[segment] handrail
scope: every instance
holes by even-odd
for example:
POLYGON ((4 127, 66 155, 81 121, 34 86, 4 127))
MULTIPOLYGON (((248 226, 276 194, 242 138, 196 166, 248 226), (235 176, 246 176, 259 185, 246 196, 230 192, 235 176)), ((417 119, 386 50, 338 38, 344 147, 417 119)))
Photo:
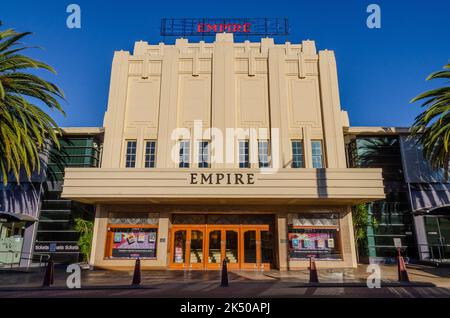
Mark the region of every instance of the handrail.
MULTIPOLYGON (((6 251, 0 251, 0 253, 8 253, 12 254, 16 253, 20 253, 21 255, 18 260, 18 262, 2 262, 0 259, 0 264, 9 265, 10 265, 11 270, 12 269, 14 265, 21 264, 19 263, 23 260, 33 260, 35 256, 39 256, 39 267, 43 267, 42 266, 43 263, 47 263, 51 256, 50 254, 44 253, 37 253, 21 252, 10 250, 6 251), (28 257, 24 257, 23 254, 28 254, 29 256, 28 257), (44 256, 46 258, 43 260, 44 256)), ((29 268, 29 265, 27 265, 27 268, 29 268)))
POLYGON ((419 248, 420 259, 423 260, 428 260, 433 262, 440 263, 450 262, 450 244, 446 244, 440 243, 442 244, 416 244, 419 248), (423 255, 424 254, 428 254, 427 258, 422 257, 423 255))

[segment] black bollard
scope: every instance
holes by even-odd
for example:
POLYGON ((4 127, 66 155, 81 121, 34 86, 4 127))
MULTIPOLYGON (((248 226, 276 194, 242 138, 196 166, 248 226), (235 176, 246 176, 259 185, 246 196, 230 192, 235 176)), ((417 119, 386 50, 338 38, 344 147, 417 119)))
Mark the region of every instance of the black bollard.
POLYGON ((221 283, 220 287, 228 287, 229 285, 228 281, 227 264, 226 258, 224 258, 222 265, 221 283))
POLYGON ((43 284, 44 287, 49 287, 54 284, 54 266, 53 255, 51 255, 48 260, 45 273, 43 284))
POLYGON ((315 262, 314 257, 310 257, 310 268, 309 266, 310 273, 310 277, 309 282, 312 283, 319 283, 318 275, 316 266, 315 262))
POLYGON ((141 282, 141 273, 140 264, 140 260, 141 259, 137 258, 135 264, 133 277, 132 282, 132 286, 139 286, 141 282))

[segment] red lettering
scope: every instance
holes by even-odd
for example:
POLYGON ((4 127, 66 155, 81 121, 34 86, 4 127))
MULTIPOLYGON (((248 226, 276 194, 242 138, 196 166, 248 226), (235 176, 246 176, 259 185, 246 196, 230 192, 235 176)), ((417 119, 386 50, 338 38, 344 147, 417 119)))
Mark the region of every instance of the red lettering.
POLYGON ((210 32, 212 30, 217 33, 217 24, 212 24, 214 25, 208 24, 207 25, 206 32, 210 32))
POLYGON ((197 26, 197 32, 200 33, 214 32, 215 33, 220 32, 225 32, 234 33, 239 32, 250 33, 251 31, 251 24, 247 22, 242 24, 237 23, 219 24, 209 24, 198 23, 197 26))
POLYGON ((241 26, 242 28, 241 24, 233 24, 233 32, 240 32, 241 30, 241 26))

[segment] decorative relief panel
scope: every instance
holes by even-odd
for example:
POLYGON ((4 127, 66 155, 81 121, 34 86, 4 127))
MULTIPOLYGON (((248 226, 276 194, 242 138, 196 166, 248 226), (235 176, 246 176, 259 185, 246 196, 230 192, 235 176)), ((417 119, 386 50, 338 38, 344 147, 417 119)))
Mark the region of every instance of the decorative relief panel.
MULTIPOLYGON (((311 59, 305 58, 304 64, 305 68, 305 75, 310 76, 316 76, 318 75, 318 71, 317 60, 315 59, 311 59)), ((286 60, 285 65, 285 73, 288 75, 299 75, 299 71, 298 58, 294 59, 290 59, 286 60)))
POLYGON ((146 225, 150 224, 154 225, 158 225, 159 219, 159 213, 131 213, 127 212, 121 213, 117 212, 109 213, 108 224, 133 225, 146 225))
POLYGON ((202 58, 198 60, 200 61, 199 62, 200 72, 203 73, 211 73, 212 69, 212 60, 208 58, 209 59, 202 58))
POLYGON ((148 67, 148 73, 151 75, 160 75, 161 73, 161 68, 162 64, 161 61, 149 61, 147 65, 148 67))
POLYGON ((306 124, 309 124, 313 127, 317 127, 321 126, 321 111, 318 86, 316 79, 300 79, 297 77, 291 77, 288 81, 288 102, 289 106, 290 128, 300 128, 306 124))
POLYGON ((193 77, 189 75, 181 75, 180 80, 180 90, 178 106, 178 123, 179 127, 192 127, 195 120, 202 120, 205 127, 210 125, 211 95, 211 75, 202 75, 198 77, 193 77))
POLYGON ((156 56, 161 55, 161 52, 160 48, 155 48, 157 49, 148 49, 147 51, 150 56, 156 56))
POLYGON ((179 64, 179 71, 183 73, 192 73, 193 65, 193 61, 191 58, 187 58, 185 59, 180 59, 179 64))
POLYGON ((142 125, 153 128, 157 127, 159 112, 160 88, 160 77, 150 77, 144 80, 140 78, 129 78, 127 99, 126 122, 126 126, 131 126, 142 125))
MULTIPOLYGON (((182 58, 184 59, 180 59, 179 66, 179 72, 183 74, 191 74, 192 76, 194 64, 194 58, 182 58)), ((199 57, 197 61, 198 61, 199 72, 205 74, 210 74, 212 69, 212 62, 211 58, 201 58, 199 57)))
POLYGON ((134 75, 141 75, 143 70, 143 61, 130 61, 129 64, 129 75, 133 76, 134 75))
POLYGON ((258 75, 254 77, 242 76, 237 77, 237 95, 236 93, 237 100, 236 107, 237 105, 238 126, 243 127, 268 127, 268 110, 269 112, 267 77, 266 75, 258 75))
POLYGON ((260 58, 256 59, 256 72, 259 73, 267 73, 268 71, 268 62, 266 58, 260 58))
POLYGON ((248 59, 246 58, 239 58, 235 59, 235 64, 234 62, 235 68, 235 72, 238 73, 248 73, 248 59))

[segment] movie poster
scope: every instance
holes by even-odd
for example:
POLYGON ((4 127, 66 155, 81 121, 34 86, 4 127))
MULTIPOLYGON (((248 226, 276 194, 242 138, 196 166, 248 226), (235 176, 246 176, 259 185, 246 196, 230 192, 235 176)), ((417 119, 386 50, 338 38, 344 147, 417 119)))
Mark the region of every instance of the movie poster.
POLYGON ((121 258, 152 258, 156 257, 156 232, 137 228, 138 229, 134 229, 120 232, 114 232, 114 241, 112 251, 112 257, 121 258))
POLYGON ((334 248, 334 239, 330 238, 330 234, 326 233, 289 233, 289 239, 291 243, 291 248, 295 250, 314 250, 321 249, 325 250, 329 248, 334 248))

